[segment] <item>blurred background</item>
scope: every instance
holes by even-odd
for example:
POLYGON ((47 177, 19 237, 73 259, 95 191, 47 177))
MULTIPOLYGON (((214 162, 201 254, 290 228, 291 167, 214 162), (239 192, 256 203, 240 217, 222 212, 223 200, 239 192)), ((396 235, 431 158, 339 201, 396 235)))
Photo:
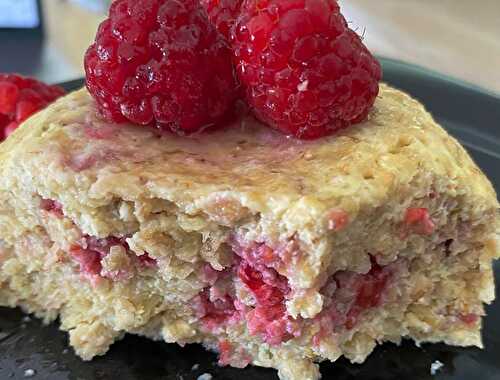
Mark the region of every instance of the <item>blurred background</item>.
MULTIPOLYGON (((417 64, 464 80, 500 94, 500 0, 340 0, 345 15, 360 34, 364 34, 366 43, 376 54, 417 64)), ((0 72, 19 72, 52 83, 78 78, 83 75, 82 60, 84 52, 93 39, 96 28, 105 15, 110 0, 0 0, 0 72)))

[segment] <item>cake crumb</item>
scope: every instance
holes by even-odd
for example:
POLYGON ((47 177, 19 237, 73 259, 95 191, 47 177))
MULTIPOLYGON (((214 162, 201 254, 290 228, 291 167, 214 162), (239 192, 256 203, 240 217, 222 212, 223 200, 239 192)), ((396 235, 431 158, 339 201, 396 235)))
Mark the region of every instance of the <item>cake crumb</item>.
POLYGON ((35 370, 31 369, 26 369, 24 372, 24 377, 32 377, 36 374, 35 370))
POLYGON ((208 373, 205 373, 201 375, 196 379, 199 380, 212 380, 213 378, 213 376, 212 375, 208 373))
POLYGON ((432 376, 436 375, 436 374, 444 365, 443 363, 438 360, 436 360, 436 361, 432 363, 430 369, 430 373, 432 376))
POLYGON ((306 152, 304 155, 304 159, 308 161, 312 160, 314 157, 314 155, 310 152, 306 152))
POLYGON ((199 369, 200 365, 198 364, 194 364, 191 369, 193 371, 195 371, 199 369))

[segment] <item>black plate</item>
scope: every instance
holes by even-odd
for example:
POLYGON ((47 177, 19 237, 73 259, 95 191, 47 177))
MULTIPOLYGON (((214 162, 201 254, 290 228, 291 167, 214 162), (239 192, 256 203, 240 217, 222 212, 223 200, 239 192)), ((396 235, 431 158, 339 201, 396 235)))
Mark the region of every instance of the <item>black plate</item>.
MULTIPOLYGON (((211 373, 215 380, 277 380, 275 371, 252 367, 244 370, 216 367, 216 356, 195 345, 184 348, 130 336, 114 345, 106 356, 87 363, 77 358, 67 346, 67 335, 58 331, 56 325, 44 326, 37 320, 27 318, 18 310, 0 309, 0 379, 25 379, 25 371, 32 368, 35 372, 34 379, 70 380, 160 380, 193 380, 203 373, 211 373)), ((440 122, 465 145, 496 186, 500 190, 500 147, 500 98, 477 88, 401 62, 383 59, 385 74, 385 81, 408 92, 422 101, 440 122)), ((418 348, 410 342, 404 342, 400 348, 390 343, 377 348, 363 365, 352 365, 344 358, 333 364, 323 364, 321 368, 324 379, 398 380, 427 379, 469 380, 475 378, 479 380, 500 380, 500 301, 489 307, 484 329, 485 350, 450 347, 442 344, 428 345, 418 348), (435 376, 431 376, 430 367, 437 359, 445 365, 435 376)), ((69 91, 82 86, 82 80, 63 84, 69 91)), ((500 265, 496 263, 496 275, 500 278, 500 265)))

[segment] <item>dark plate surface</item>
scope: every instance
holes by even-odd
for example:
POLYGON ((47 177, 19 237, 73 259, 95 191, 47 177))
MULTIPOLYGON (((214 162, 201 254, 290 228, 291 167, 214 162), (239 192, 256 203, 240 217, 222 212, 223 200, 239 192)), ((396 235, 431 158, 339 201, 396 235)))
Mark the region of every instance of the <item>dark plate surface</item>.
MULTIPOLYGON (((24 371, 31 369, 35 371, 33 379, 68 380, 193 380, 203 373, 211 373, 214 380, 277 380, 275 371, 251 367, 244 370, 216 367, 216 356, 195 345, 184 348, 130 336, 114 345, 106 356, 87 363, 77 358, 67 346, 67 335, 58 331, 56 325, 44 326, 37 320, 26 318, 19 310, 0 309, 0 379, 26 379, 24 371)), ((444 126, 464 144, 481 167, 489 176, 496 188, 500 191, 500 97, 474 87, 420 68, 395 61, 383 59, 385 74, 385 81, 413 95, 423 102, 440 123, 444 126)), ((489 307, 484 327, 485 350, 450 347, 442 344, 417 346, 410 342, 405 342, 399 347, 389 344, 378 347, 363 365, 353 365, 343 358, 334 364, 328 363, 321 366, 323 379, 398 380, 428 379, 455 380, 500 380, 500 301, 489 307), (430 372, 431 364, 437 360, 445 365, 434 377, 430 372)), ((69 90, 78 88, 83 82, 75 81, 63 85, 69 90)), ((500 278, 500 264, 496 263, 497 280, 500 278)))

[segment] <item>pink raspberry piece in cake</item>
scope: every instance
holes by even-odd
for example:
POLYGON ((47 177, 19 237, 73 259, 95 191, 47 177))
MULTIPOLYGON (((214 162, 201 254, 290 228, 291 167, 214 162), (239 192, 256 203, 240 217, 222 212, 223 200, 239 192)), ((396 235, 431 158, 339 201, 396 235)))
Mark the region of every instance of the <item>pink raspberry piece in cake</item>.
POLYGON ((413 231, 418 234, 425 235, 430 235, 435 231, 436 226, 431 217, 427 208, 409 208, 406 212, 404 222, 407 228, 413 231))
POLYGON ((41 209, 60 218, 64 216, 63 207, 59 202, 54 200, 48 199, 42 199, 40 203, 40 205, 41 209))
POLYGON ((337 232, 343 229, 348 225, 349 221, 349 216, 344 210, 340 209, 334 209, 329 212, 328 217, 328 229, 337 232))

